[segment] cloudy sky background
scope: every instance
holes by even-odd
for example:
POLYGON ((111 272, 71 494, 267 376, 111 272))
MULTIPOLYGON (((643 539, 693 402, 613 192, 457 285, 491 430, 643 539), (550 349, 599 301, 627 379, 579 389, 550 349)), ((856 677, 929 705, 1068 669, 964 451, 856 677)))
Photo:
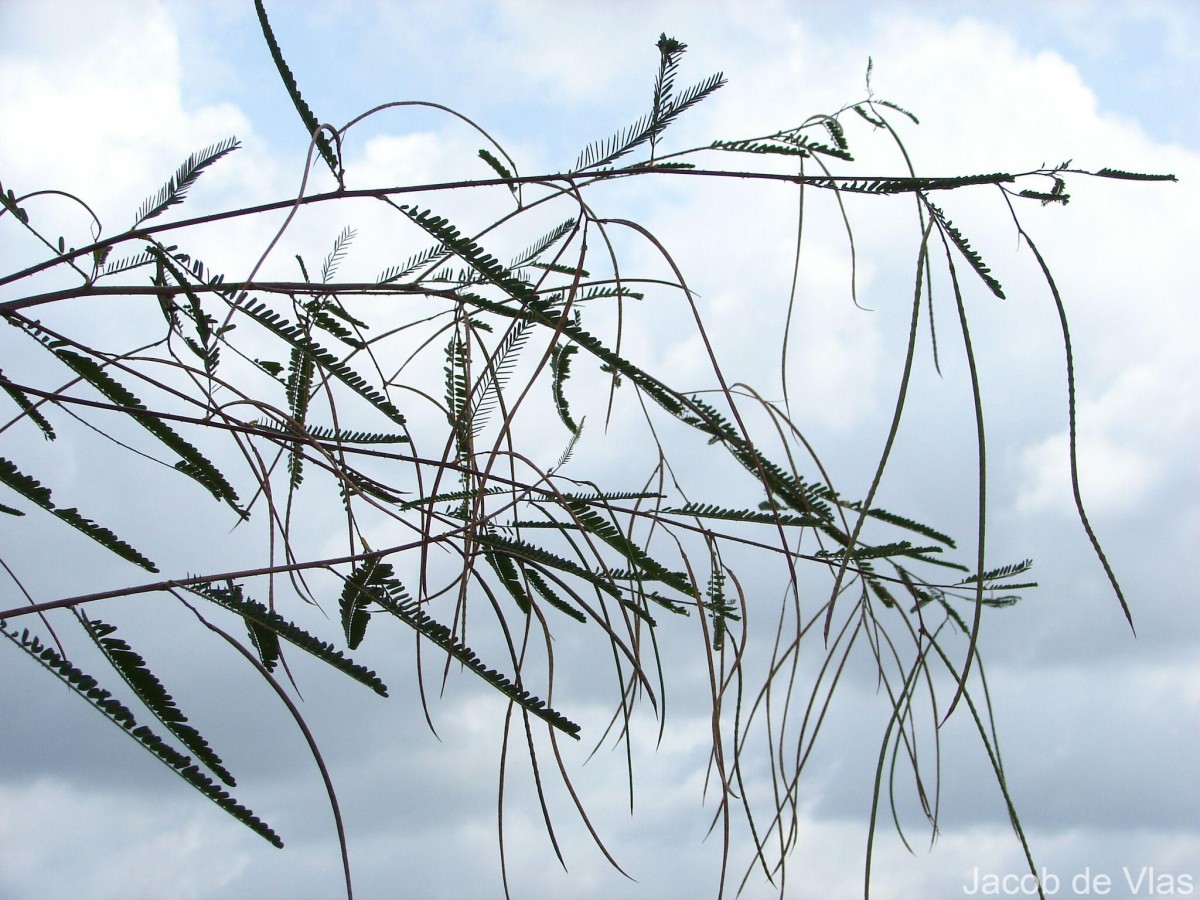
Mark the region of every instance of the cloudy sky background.
MULTIPOLYGON (((1017 607, 987 618, 984 651, 1007 774, 1038 863, 1065 881, 1085 870, 1109 875, 1121 895, 1124 867, 1200 882, 1196 735, 1200 720, 1200 622, 1191 567, 1200 543, 1195 447, 1200 445, 1200 327, 1187 263, 1199 242, 1200 14, 1191 3, 819 4, 274 4, 271 18, 309 105, 335 124, 388 99, 427 99, 461 109, 494 134, 527 173, 557 170, 645 109, 661 30, 688 42, 681 84, 723 69, 731 84, 676 127, 672 147, 767 133, 861 98, 868 55, 876 92, 918 113, 923 125, 904 132, 919 175, 1024 170, 1073 158, 1077 166, 1175 172, 1178 185, 1074 179, 1069 207, 1023 210, 1024 221, 1050 262, 1070 309, 1079 382, 1081 477, 1093 522, 1126 589, 1138 631, 1134 639, 1075 518, 1067 475, 1063 360, 1052 303, 991 190, 944 203, 1008 289, 1003 304, 971 282, 969 300, 989 412, 990 562, 1035 558, 1039 589, 1017 607)), ((187 614, 145 597, 105 610, 164 664, 177 697, 239 774, 239 797, 278 829, 289 847, 279 852, 221 814, 13 651, 0 654, 0 896, 327 897, 342 883, 333 828, 316 773, 292 724, 217 648, 190 646, 187 614)), ((60 3, 0 3, 0 178, 19 192, 53 186, 82 194, 114 233, 190 152, 235 133, 244 147, 200 180, 189 212, 294 195, 306 150, 301 129, 272 67, 249 3, 60 3)), ((426 731, 410 682, 410 641, 373 651, 394 696, 384 703, 299 662, 308 715, 339 787, 359 896, 469 897, 499 894, 494 785, 502 704, 461 677, 435 707, 441 743, 426 731)), ((855 205, 862 313, 845 296, 847 252, 832 209, 806 235, 806 294, 791 376, 799 416, 847 495, 865 489, 888 421, 907 324, 914 252, 910 207, 898 200, 855 205)), ((558 821, 570 871, 562 874, 519 780, 508 816, 510 881, 515 897, 678 897, 711 895, 718 861, 703 805, 704 695, 690 699, 682 662, 666 739, 656 753, 651 722, 637 735, 637 814, 628 817, 620 756, 603 752, 577 776, 606 843, 636 883, 612 871, 565 808, 558 821)), ((606 194, 609 213, 638 219, 667 239, 697 291, 727 374, 778 395, 775 349, 789 277, 795 196, 785 191, 661 182, 606 194)), ((814 764, 787 897, 851 897, 860 892, 870 781, 886 708, 867 675, 847 680, 814 764)), ((1024 865, 986 764, 962 721, 947 728, 942 832, 931 852, 918 834, 911 856, 883 821, 872 892, 876 897, 958 896, 973 872, 1020 873, 1024 865)), ((962 360, 947 349, 940 380, 923 346, 912 405, 883 504, 965 537, 973 524, 973 428, 962 360)), ((481 176, 477 137, 443 116, 413 110, 368 125, 348 154, 350 187, 481 176)), ((46 544, 59 525, 34 512, 0 522, 0 548, 39 601, 128 582, 129 574, 91 549, 54 564, 46 544)), ((244 225, 201 237, 206 257, 253 263, 270 233, 244 225)), ((299 223, 282 255, 319 259, 348 216, 340 211, 299 223)), ((388 243, 388 221, 361 210, 356 251, 373 271, 408 256, 388 243)), ((683 380, 703 378, 694 340, 682 328, 670 342, 641 345, 683 380)), ((3 454, 23 461, 39 450, 70 480, 90 462, 8 431, 3 454)), ((71 501, 102 521, 120 520, 123 485, 82 486, 71 501)), ((862 130, 855 149, 880 174, 900 173, 900 161, 862 130)), ((571 715, 606 702, 586 683, 569 682, 557 703, 571 715)), ((9 272, 31 252, 5 229, 0 261, 9 272)), ((46 204, 68 234, 87 235, 77 214, 46 204)), ((212 555, 235 561, 250 550, 218 537, 212 555)), ((188 532, 194 538, 229 525, 215 513, 188 532)), ((160 560, 169 575, 193 565, 183 552, 160 560)), ((71 310, 100 331, 111 326, 104 313, 71 310)), ((939 321, 948 348, 955 324, 946 306, 939 321)), ((598 431, 586 454, 610 455, 598 431)), ((3 607, 21 602, 6 582, 3 607)), ((748 895, 772 896, 753 880, 748 895)))

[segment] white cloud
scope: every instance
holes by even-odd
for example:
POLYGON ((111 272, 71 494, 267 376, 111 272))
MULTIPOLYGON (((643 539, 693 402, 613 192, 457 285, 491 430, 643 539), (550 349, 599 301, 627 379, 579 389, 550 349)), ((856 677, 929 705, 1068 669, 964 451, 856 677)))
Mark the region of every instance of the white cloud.
MULTIPOLYGON (((1095 435, 1083 435, 1086 450, 1080 454, 1079 477, 1082 495, 1089 511, 1105 515, 1118 515, 1132 511, 1145 502, 1151 490, 1161 482, 1161 475, 1154 459, 1107 440, 1097 440, 1095 435)), ((1070 481, 1069 446, 1066 434, 1054 436, 1022 452, 1020 480, 1023 486, 1015 499, 1018 512, 1053 511, 1072 519, 1076 515, 1070 481)))
MULTIPOLYGON (((1171 484, 1176 495, 1175 502, 1189 505, 1186 490, 1181 496, 1178 489, 1195 485, 1195 475, 1190 458, 1180 450, 1200 442, 1200 380, 1187 353, 1189 337, 1173 340, 1169 336, 1180 324, 1155 315, 1164 353, 1129 364, 1101 394, 1079 404, 1079 479, 1085 503, 1094 513, 1114 517, 1146 509, 1164 498, 1160 490, 1171 484)), ((1054 511, 1073 516, 1069 471, 1068 440, 1065 430, 1021 451, 1017 478, 1021 486, 1016 499, 1017 511, 1024 513, 1054 511)))
POLYGON ((74 192, 95 206, 111 232, 129 226, 140 199, 156 191, 188 154, 232 134, 249 137, 249 124, 231 102, 185 111, 181 104, 178 38, 169 12, 158 2, 141 2, 114 5, 70 4, 19 5, 6 12, 11 32, 22 34, 19 52, 6 54, 0 66, 0 113, 6 124, 0 144, 7 179, 18 192, 42 188, 58 188, 74 192), (44 181, 53 172, 53 183, 44 181))
POLYGON ((72 896, 100 900, 135 896, 147 898, 194 898, 216 895, 235 882, 250 862, 249 855, 237 849, 241 826, 213 815, 187 797, 166 803, 146 803, 143 795, 80 788, 66 781, 43 779, 20 786, 0 785, 0 835, 6 849, 6 864, 0 872, 0 890, 8 896, 72 896))

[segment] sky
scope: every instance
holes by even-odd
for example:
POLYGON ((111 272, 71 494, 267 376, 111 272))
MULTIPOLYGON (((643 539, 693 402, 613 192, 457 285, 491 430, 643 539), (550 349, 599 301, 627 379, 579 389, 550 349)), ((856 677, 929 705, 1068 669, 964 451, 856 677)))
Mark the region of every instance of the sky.
MULTIPOLYGON (((1073 178, 1067 207, 1026 204, 1021 219, 1049 262, 1070 314, 1078 395, 1080 480, 1090 519, 1125 590, 1137 632, 1131 632, 1076 516, 1069 479, 1063 346, 1051 297, 993 191, 947 195, 944 206, 1006 287, 1005 301, 964 280, 988 418, 989 561, 1035 560, 1037 587, 1016 607, 986 613, 981 647, 1006 776, 1039 870, 1058 879, 1058 897, 1193 894, 1200 882, 1196 733, 1200 724, 1200 617, 1190 565, 1200 547, 1200 504, 1194 448, 1200 444, 1200 327, 1189 266, 1200 237, 1200 8, 1190 2, 922 3, 269 3, 271 19, 305 98, 323 120, 339 124, 384 101, 433 100, 472 117, 530 173, 557 171, 646 109, 662 31, 687 42, 682 85, 721 69, 730 83, 668 132, 673 148, 769 133, 862 99, 869 58, 873 90, 921 118, 901 132, 918 175, 1024 171, 1055 164, 1177 174, 1178 184, 1073 178)), ((280 852, 223 815, 12 649, 0 653, 0 897, 337 897, 342 877, 333 825, 313 762, 287 716, 220 648, 196 640, 187 612, 146 596, 104 608, 157 661, 192 717, 239 771, 238 797, 273 825, 288 845, 280 852)), ((193 213, 296 196, 308 140, 275 73, 249 2, 32 2, 0 2, 0 179, 19 192, 53 187, 82 195, 113 234, 189 153, 235 133, 243 146, 200 179, 186 208, 193 213)), ((357 897, 469 898, 501 895, 495 824, 502 702, 462 674, 431 705, 439 737, 427 729, 413 683, 412 643, 398 637, 362 651, 393 687, 386 702, 296 660, 304 712, 325 753, 346 820, 357 897)), ((509 880, 514 898, 715 897, 720 855, 704 796, 707 687, 692 630, 663 634, 672 659, 666 731, 645 715, 633 736, 637 801, 630 816, 623 757, 607 744, 584 766, 591 742, 566 754, 596 827, 628 879, 597 852, 561 790, 552 799, 567 871, 556 860, 526 778, 513 776, 505 819, 509 880)), ((917 236, 905 199, 853 198, 860 308, 848 294, 849 249, 836 207, 813 200, 788 375, 794 412, 847 496, 865 491, 890 420, 907 334, 917 236)), ((779 397, 778 344, 792 271, 795 189, 661 180, 598 193, 607 215, 637 219, 663 238, 688 277, 726 375, 779 397)), ((807 770, 786 898, 861 897, 871 782, 888 707, 863 661, 851 666, 807 770)), ((907 851, 882 807, 871 895, 878 898, 960 897, 981 879, 1026 871, 985 756, 961 708, 944 730, 940 767, 943 817, 936 842, 916 825, 907 851)), ((966 538, 974 527, 974 422, 951 296, 940 293, 941 376, 922 336, 906 416, 879 502, 966 538)), ((371 119, 347 146, 348 187, 485 177, 477 134, 447 115, 410 107, 371 119)), ((122 456, 43 444, 31 428, 0 431, 0 456, 44 460, 46 482, 136 534, 146 499, 165 509, 176 481, 154 475, 133 484, 122 456)), ((36 512, 0 521, 0 556, 39 602, 127 583, 133 575, 102 553, 62 539, 59 523, 36 512)), ((354 208, 299 220, 272 261, 320 257, 344 225, 359 228, 350 264, 369 274, 414 252, 376 210, 354 208)), ((208 508, 164 524, 164 572, 252 562, 261 550, 208 508)), ((630 316, 629 347, 687 384, 710 378, 683 307, 662 301, 630 316)), ((613 707, 588 673, 595 649, 563 632, 559 658, 572 662, 555 702, 598 735, 613 707)), ((196 236, 199 255, 249 270, 279 225, 275 221, 210 229, 196 236)), ((127 307, 47 310, 111 343, 141 334, 127 307)), ((622 480, 622 421, 581 441, 577 464, 622 480)), ((863 128, 851 135, 865 171, 902 175, 902 159, 863 128)), ((1 218, 0 268, 7 273, 37 257, 1 218)), ((77 243, 88 233, 78 211, 47 199, 38 210, 77 243)), ((687 460, 712 503, 753 503, 687 460)), ((765 622, 778 607, 779 585, 756 573, 751 583, 765 622)), ((497 200, 445 200, 451 214, 486 216, 497 200)), ((4 369, 25 361, 16 338, 4 335, 4 369)), ((745 896, 776 897, 779 890, 752 876, 745 896)), ((12 580, 0 580, 3 608, 23 602, 12 580)), ((632 262, 652 267, 652 255, 632 245, 632 262)), ((736 844, 734 888, 747 859, 736 844)))

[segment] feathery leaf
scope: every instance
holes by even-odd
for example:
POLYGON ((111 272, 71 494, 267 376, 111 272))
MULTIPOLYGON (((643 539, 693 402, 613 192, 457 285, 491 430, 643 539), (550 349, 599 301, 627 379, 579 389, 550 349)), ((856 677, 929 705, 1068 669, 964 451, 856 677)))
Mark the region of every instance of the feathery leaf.
POLYGON ((569 218, 545 234, 514 259, 509 268, 514 270, 535 261, 544 253, 574 229, 577 220, 573 218, 569 218))
POLYGON ((966 239, 946 218, 941 209, 926 199, 925 204, 938 222, 943 231, 949 238, 992 292, 1000 299, 1005 299, 1005 295, 999 282, 991 275, 991 271, 976 251, 969 244, 966 239))
POLYGON ((357 649, 364 637, 371 615, 367 608, 375 599, 364 588, 375 579, 376 571, 381 562, 378 558, 372 557, 355 568, 345 583, 339 602, 342 625, 349 649, 357 649))
POLYGON ((581 527, 614 548, 632 564, 638 579, 660 581, 689 596, 696 596, 696 590, 684 574, 671 571, 654 559, 636 543, 630 540, 611 522, 600 515, 585 503, 567 498, 564 504, 581 527))
POLYGON ((239 499, 235 490, 218 468, 196 448, 162 420, 149 411, 141 400, 105 371, 101 365, 91 358, 63 348, 49 347, 54 354, 144 428, 181 457, 175 468, 205 487, 216 499, 224 501, 243 519, 249 515, 238 505, 239 499))
POLYGON ((190 757, 177 751, 146 726, 139 726, 132 712, 94 679, 73 665, 52 647, 44 645, 26 629, 19 635, 8 630, 6 621, 0 619, 0 631, 15 645, 50 672, 90 705, 196 789, 215 803, 226 812, 277 847, 283 847, 283 842, 275 832, 249 809, 238 802, 200 770, 190 757))
MULTIPOLYGON (((51 490, 21 471, 8 459, 0 457, 0 481, 51 513, 119 556, 151 572, 159 572, 158 568, 147 558, 108 529, 80 515, 75 508, 57 508, 51 498, 51 490)), ((10 514, 23 515, 20 511, 12 510, 10 514)))
POLYGON ((145 200, 139 209, 134 224, 134 228, 157 216, 173 205, 182 203, 186 198, 187 191, 196 182, 203 170, 240 146, 240 142, 232 136, 190 155, 178 168, 175 173, 158 192, 145 200))
POLYGON ((386 397, 367 384, 364 379, 314 340, 302 330, 258 300, 240 307, 241 311, 312 359, 313 363, 341 381, 394 422, 402 426, 405 421, 403 416, 386 397))
POLYGON ((682 113, 714 92, 726 83, 723 74, 719 72, 688 88, 677 97, 672 96, 674 76, 680 55, 686 50, 686 45, 663 34, 657 44, 660 52, 660 65, 655 84, 652 111, 621 131, 602 141, 591 144, 580 154, 572 171, 576 172, 606 166, 645 143, 650 142, 653 148, 662 132, 682 113))
POLYGON ((373 572, 371 580, 366 586, 376 603, 444 650, 452 657, 486 681, 527 712, 541 718, 553 727, 575 738, 579 736, 580 727, 549 707, 544 702, 496 671, 485 666, 471 649, 459 641, 447 627, 429 617, 409 595, 400 582, 393 577, 390 564, 382 563, 373 572))
POLYGON ((708 504, 688 503, 680 508, 672 508, 660 510, 665 514, 687 515, 702 518, 714 518, 732 521, 798 527, 812 527, 822 525, 825 520, 817 516, 805 515, 794 515, 761 511, 724 509, 708 504))
MULTIPOLYGON (((478 152, 479 157, 485 161, 502 179, 513 179, 514 175, 496 156, 486 149, 482 148, 478 152)), ((510 183, 508 187, 513 196, 519 200, 520 194, 519 187, 517 184, 510 183)))
POLYGON ((572 344, 557 345, 553 348, 551 365, 552 375, 552 393, 556 409, 562 421, 569 431, 573 434, 578 433, 579 427, 572 417, 563 389, 564 383, 569 378, 571 358, 578 351, 578 347, 572 344))
POLYGON ((1109 168, 1105 167, 1093 173, 1091 173, 1099 177, 1127 180, 1162 181, 1170 181, 1174 182, 1178 180, 1176 176, 1172 174, 1160 174, 1138 173, 1109 168))
POLYGON ((306 129, 306 134, 315 141, 318 150, 333 174, 340 179, 338 161, 320 123, 301 95, 294 76, 285 61, 268 19, 262 0, 255 0, 255 6, 262 31, 274 62, 286 89, 306 129))
POLYGON ((19 388, 5 377, 2 370, 0 370, 0 385, 24 413, 42 432, 46 440, 55 440, 56 435, 51 424, 40 411, 19 388))
POLYGON ((191 725, 172 697, 146 664, 145 660, 123 640, 112 636, 117 629, 112 625, 80 614, 88 633, 109 662, 147 708, 181 744, 228 786, 236 786, 236 781, 202 735, 191 725))
POLYGON ((389 690, 376 673, 349 659, 331 645, 318 639, 260 603, 244 596, 241 585, 228 581, 226 587, 218 587, 210 583, 190 585, 187 589, 198 596, 232 611, 243 617, 252 629, 258 628, 282 638, 385 697, 389 690))

